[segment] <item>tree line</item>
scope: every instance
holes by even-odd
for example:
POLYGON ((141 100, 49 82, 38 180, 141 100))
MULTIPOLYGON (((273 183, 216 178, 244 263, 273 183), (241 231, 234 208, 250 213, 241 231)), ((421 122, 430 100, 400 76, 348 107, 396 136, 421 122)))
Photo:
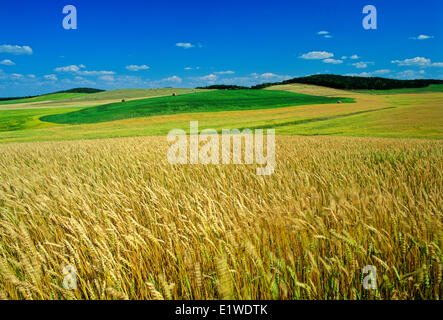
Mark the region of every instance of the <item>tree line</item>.
POLYGON ((203 87, 199 87, 196 89, 217 89, 228 90, 251 89, 261 89, 275 85, 290 84, 298 83, 316 85, 338 89, 355 90, 383 90, 409 88, 417 88, 426 87, 432 84, 443 84, 443 80, 429 79, 402 80, 377 77, 343 76, 339 75, 323 74, 295 78, 279 82, 265 83, 249 87, 230 85, 214 85, 203 87))

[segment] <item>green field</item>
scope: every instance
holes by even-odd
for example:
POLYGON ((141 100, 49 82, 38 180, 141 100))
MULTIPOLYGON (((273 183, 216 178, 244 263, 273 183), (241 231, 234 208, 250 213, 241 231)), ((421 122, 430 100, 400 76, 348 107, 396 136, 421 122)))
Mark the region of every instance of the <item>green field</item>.
POLYGON ((6 110, 0 111, 0 132, 5 131, 12 131, 38 128, 47 127, 51 125, 43 122, 38 119, 43 115, 42 114, 48 115, 52 114, 63 113, 67 111, 75 111, 80 109, 78 108, 42 108, 38 109, 34 108, 33 109, 6 110))
POLYGON ((40 119, 43 121, 64 124, 79 124, 103 122, 142 117, 186 113, 214 112, 223 111, 254 110, 302 105, 317 104, 336 103, 340 100, 343 102, 353 102, 352 98, 322 97, 279 91, 251 90, 236 90, 234 91, 216 91, 190 94, 179 96, 172 96, 116 103, 88 108, 72 112, 61 114, 45 116, 40 119))
POLYGON ((443 92, 443 85, 437 84, 433 84, 435 85, 430 85, 426 87, 418 88, 404 88, 400 89, 380 90, 356 90, 356 92, 374 94, 381 94, 385 95, 390 94, 401 94, 414 93, 435 92, 443 92))

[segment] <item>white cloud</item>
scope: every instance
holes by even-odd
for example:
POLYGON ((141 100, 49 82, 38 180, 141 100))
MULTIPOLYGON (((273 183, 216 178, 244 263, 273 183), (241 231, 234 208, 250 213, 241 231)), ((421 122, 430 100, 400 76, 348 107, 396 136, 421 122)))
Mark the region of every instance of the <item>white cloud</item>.
POLYGON ((176 44, 177 47, 181 47, 185 49, 189 49, 195 47, 193 44, 189 43, 185 43, 179 42, 181 43, 176 43, 176 44))
POLYGON ((242 76, 230 77, 227 78, 223 77, 219 77, 214 74, 207 75, 202 77, 189 77, 190 85, 195 86, 201 86, 210 85, 215 83, 219 84, 234 85, 250 86, 265 82, 274 82, 293 78, 293 76, 285 75, 281 75, 269 72, 259 74, 257 73, 252 73, 246 76, 242 76))
POLYGON ((3 59, 5 60, 0 61, 0 65, 4 65, 9 66, 15 65, 16 64, 12 61, 8 59, 3 59))
POLYGON ((425 35, 421 34, 423 35, 419 35, 416 37, 410 37, 410 39, 417 40, 422 40, 431 39, 435 37, 433 36, 425 35))
POLYGON ((12 73, 14 74, 10 74, 10 78, 13 80, 23 79, 25 77, 21 74, 20 74, 12 73))
MULTIPOLYGON (((183 79, 176 75, 174 75, 169 77, 158 80, 148 81, 144 81, 140 79, 138 79, 139 83, 141 80, 141 83, 137 84, 137 86, 144 85, 144 86, 148 86, 152 88, 155 88, 167 86, 172 86, 180 84, 183 80, 183 79)), ((134 88, 135 84, 131 86, 134 88)))
POLYGON ((208 75, 200 77, 200 80, 209 81, 214 81, 218 79, 217 75, 213 74, 209 74, 211 75, 208 75))
POLYGON ((395 63, 399 65, 400 66, 426 66, 430 65, 431 61, 432 60, 422 57, 417 57, 408 59, 400 60, 395 60, 391 61, 391 63, 395 63))
MULTIPOLYGON (((10 74, 3 72, 4 71, 0 69, 0 79, 3 80, 20 81, 24 83, 25 84, 33 83, 34 79, 36 79, 36 76, 32 74, 23 75, 23 74, 14 73, 10 74)), ((5 88, 7 84, 5 82, 5 86, 4 84, 0 82, 0 86, 4 85, 3 86, 3 88, 5 88)))
POLYGON ((99 79, 105 81, 109 82, 113 82, 115 80, 114 76, 110 75, 107 75, 99 77, 99 79))
POLYGON ((53 70, 56 72, 79 72, 83 65, 78 65, 80 66, 74 65, 70 65, 68 66, 58 67, 53 70))
POLYGON ((350 55, 350 59, 359 59, 359 56, 355 54, 351 56, 350 55))
POLYGON ((53 81, 57 81, 58 79, 56 75, 54 74, 50 74, 48 75, 44 75, 44 79, 50 80, 53 81))
POLYGON ((339 64, 343 63, 343 61, 338 59, 337 59, 327 58, 329 59, 324 59, 323 61, 324 63, 335 64, 339 64))
POLYGON ((182 81, 183 80, 179 77, 175 75, 172 76, 164 79, 162 81, 168 82, 172 82, 181 83, 182 81))
POLYGON ((112 71, 95 71, 81 70, 87 68, 82 64, 78 65, 72 65, 60 67, 55 68, 54 71, 57 72, 73 73, 75 74, 89 76, 115 75, 114 74, 116 73, 112 71))
POLYGON ((323 51, 311 51, 300 56, 300 58, 305 59, 311 60, 322 59, 326 59, 334 56, 334 54, 329 52, 323 51))
POLYGON ((343 60, 347 59, 347 56, 342 56, 341 59, 343 60))
POLYGON ((150 69, 150 67, 146 65, 129 65, 125 67, 127 68, 126 69, 130 71, 133 71, 146 70, 150 69))
POLYGON ((184 70, 193 70, 193 68, 191 67, 185 67, 184 70))
POLYGON ((416 38, 419 40, 423 40, 427 39, 434 38, 433 36, 424 35, 420 35, 416 38))
POLYGON ((74 80, 69 79, 65 79, 61 80, 61 82, 69 85, 74 87, 77 86, 90 86, 92 87, 97 85, 97 83, 93 81, 82 78, 84 77, 80 77, 76 76, 78 77, 74 77, 74 80))
POLYGON ((88 71, 84 70, 86 71, 80 71, 79 74, 87 76, 91 76, 106 75, 113 75, 116 73, 112 71, 88 71))
POLYGON ((368 65, 366 63, 362 62, 359 62, 351 64, 357 68, 367 68, 368 65))
POLYGON ((292 78, 291 76, 287 75, 280 75, 267 72, 269 73, 256 74, 258 73, 252 73, 251 75, 254 79, 267 80, 271 79, 278 80, 286 80, 292 78))
POLYGON ((423 78, 423 76, 425 73, 425 71, 423 70, 418 71, 412 70, 407 70, 397 73, 395 77, 401 79, 416 79, 423 78))
POLYGON ((394 60, 390 62, 396 64, 400 66, 410 66, 431 67, 443 67, 443 62, 436 62, 432 63, 431 59, 422 57, 417 57, 408 59, 400 60, 394 60))
POLYGON ((273 81, 286 80, 291 78, 291 76, 285 75, 280 75, 269 72, 260 74, 256 73, 253 73, 248 76, 242 77, 225 78, 221 78, 215 74, 215 71, 214 73, 207 75, 199 77, 195 77, 189 78, 193 84, 198 85, 204 85, 217 83, 224 84, 248 85, 252 85, 266 81, 273 81))
POLYGON ((236 72, 232 71, 231 71, 227 70, 229 71, 224 71, 214 72, 214 74, 223 75, 229 74, 233 74, 236 72))
POLYGON ((277 77, 277 75, 273 73, 264 73, 259 76, 262 78, 267 79, 277 77))
POLYGON ((370 77, 379 76, 387 74, 391 72, 389 69, 381 69, 371 72, 351 73, 345 74, 347 76, 353 76, 366 77, 370 77))
POLYGON ((321 31, 317 32, 317 34, 324 37, 325 38, 332 38, 332 36, 329 31, 321 31))
POLYGON ((0 45, 0 53, 9 53, 15 55, 31 55, 34 53, 33 52, 32 48, 28 46, 8 45, 0 45))
POLYGON ((387 69, 379 69, 381 70, 377 70, 372 73, 376 75, 386 74, 391 72, 391 70, 387 69))
POLYGON ((353 66, 359 69, 363 69, 368 67, 369 64, 374 64, 374 62, 365 62, 361 61, 361 62, 352 63, 353 66))

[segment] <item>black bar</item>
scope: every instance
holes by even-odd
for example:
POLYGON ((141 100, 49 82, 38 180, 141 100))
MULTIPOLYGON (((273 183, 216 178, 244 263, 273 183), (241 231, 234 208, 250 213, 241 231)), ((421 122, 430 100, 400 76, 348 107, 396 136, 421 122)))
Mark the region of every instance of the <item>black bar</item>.
POLYGON ((434 309, 437 314, 441 309, 442 305, 440 301, 271 301, 267 300, 257 301, 221 301, 217 300, 205 301, 193 301, 185 300, 183 301, 4 301, 0 302, 2 314, 8 309, 16 316, 32 311, 34 315, 67 315, 82 320, 86 317, 91 319, 95 313, 100 320, 106 317, 119 318, 126 320, 132 320, 136 315, 138 319, 261 319, 315 319, 321 316, 336 317, 347 317, 355 319, 365 316, 376 317, 390 313, 398 318, 402 316, 409 316, 413 313, 421 312, 429 314, 434 309))

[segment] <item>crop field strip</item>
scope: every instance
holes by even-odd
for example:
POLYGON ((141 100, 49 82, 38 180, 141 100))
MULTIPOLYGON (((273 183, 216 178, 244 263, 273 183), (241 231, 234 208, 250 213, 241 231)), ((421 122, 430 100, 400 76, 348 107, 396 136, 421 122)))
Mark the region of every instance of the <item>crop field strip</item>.
POLYGON ((271 128, 275 128, 288 126, 292 126, 314 122, 318 122, 331 120, 349 117, 367 113, 380 111, 385 110, 392 109, 395 107, 387 107, 383 108, 375 109, 359 111, 351 113, 346 114, 334 115, 325 117, 313 118, 306 119, 293 121, 289 122, 282 122, 269 124, 262 126, 254 127, 250 127, 240 128, 243 129, 247 129, 245 128, 254 129, 258 129, 262 128, 264 129, 271 128))

